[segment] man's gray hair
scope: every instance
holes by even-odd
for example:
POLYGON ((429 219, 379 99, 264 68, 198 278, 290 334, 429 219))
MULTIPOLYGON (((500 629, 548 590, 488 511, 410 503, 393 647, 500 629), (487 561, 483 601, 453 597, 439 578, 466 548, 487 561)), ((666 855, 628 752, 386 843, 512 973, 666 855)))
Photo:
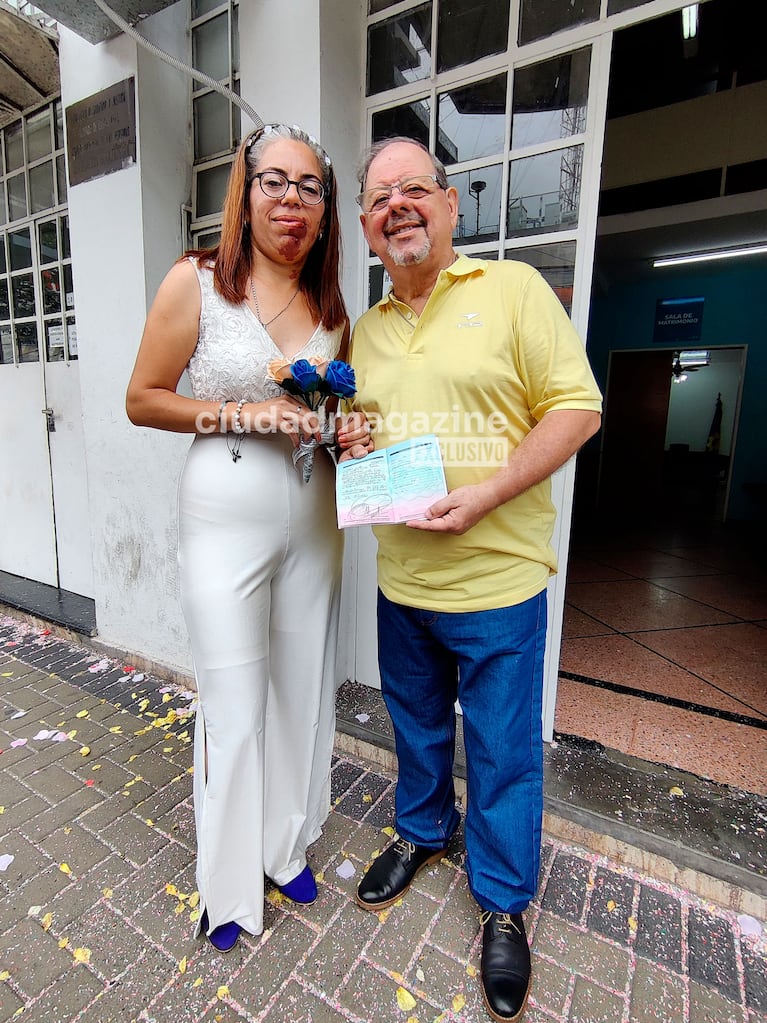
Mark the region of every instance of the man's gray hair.
POLYGON ((364 189, 369 168, 375 158, 393 143, 405 143, 415 146, 425 152, 430 158, 433 164, 437 181, 441 188, 448 189, 448 180, 444 165, 423 143, 416 139, 405 136, 394 136, 377 141, 364 152, 358 165, 357 176, 361 189, 364 189))

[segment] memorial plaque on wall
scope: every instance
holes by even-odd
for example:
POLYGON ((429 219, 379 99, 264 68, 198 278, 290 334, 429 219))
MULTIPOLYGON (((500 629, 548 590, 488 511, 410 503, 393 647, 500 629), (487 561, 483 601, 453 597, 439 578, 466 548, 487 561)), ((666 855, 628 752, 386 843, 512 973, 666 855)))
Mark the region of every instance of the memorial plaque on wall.
POLYGON ((126 168, 136 164, 135 81, 132 76, 66 108, 68 174, 70 187, 126 168))

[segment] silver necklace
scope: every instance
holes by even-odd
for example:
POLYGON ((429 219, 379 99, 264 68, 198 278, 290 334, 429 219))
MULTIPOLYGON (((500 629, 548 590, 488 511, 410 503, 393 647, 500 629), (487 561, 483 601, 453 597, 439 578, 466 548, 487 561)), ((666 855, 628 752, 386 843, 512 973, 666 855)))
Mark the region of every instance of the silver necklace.
POLYGON ((261 315, 256 293, 254 281, 252 275, 250 278, 251 293, 256 310, 257 317, 262 326, 266 329, 290 307, 300 290, 300 287, 295 291, 286 305, 274 316, 269 321, 264 322, 261 315))

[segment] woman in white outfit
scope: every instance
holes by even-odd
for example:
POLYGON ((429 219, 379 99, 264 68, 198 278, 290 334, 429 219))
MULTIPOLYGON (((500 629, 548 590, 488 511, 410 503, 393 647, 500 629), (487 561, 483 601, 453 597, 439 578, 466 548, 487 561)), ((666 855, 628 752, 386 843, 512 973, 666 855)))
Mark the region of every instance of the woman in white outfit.
MULTIPOLYGON (((195 434, 180 480, 178 504, 181 600, 191 642, 199 696, 195 738, 194 797, 198 848, 197 871, 202 929, 221 952, 233 949, 242 928, 255 935, 263 930, 264 874, 295 902, 311 903, 318 893, 305 850, 319 835, 330 808, 329 779, 334 728, 335 662, 342 539, 335 522, 333 461, 318 449, 310 479, 304 483, 290 456, 299 439, 321 438, 317 416, 266 374, 272 360, 345 358, 349 324, 339 285, 339 230, 334 173, 328 157, 316 141, 296 127, 269 124, 246 139, 235 157, 225 201, 221 241, 214 250, 196 251, 172 266, 151 307, 127 395, 127 414, 136 425, 195 434), (187 369, 194 398, 176 393, 183 370, 187 369)), ((365 424, 351 416, 339 431, 338 442, 354 454, 365 454, 368 442, 365 424)))

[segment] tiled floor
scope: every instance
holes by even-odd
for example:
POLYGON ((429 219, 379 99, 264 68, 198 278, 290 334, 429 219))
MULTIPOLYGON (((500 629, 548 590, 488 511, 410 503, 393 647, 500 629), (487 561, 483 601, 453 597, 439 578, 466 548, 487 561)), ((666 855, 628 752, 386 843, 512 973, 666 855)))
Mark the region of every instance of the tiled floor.
POLYGON ((683 529, 673 527, 611 532, 603 530, 575 539, 571 553, 555 728, 560 733, 580 736, 640 758, 678 768, 752 792, 767 794, 767 568, 763 544, 742 529, 702 527, 683 529))

